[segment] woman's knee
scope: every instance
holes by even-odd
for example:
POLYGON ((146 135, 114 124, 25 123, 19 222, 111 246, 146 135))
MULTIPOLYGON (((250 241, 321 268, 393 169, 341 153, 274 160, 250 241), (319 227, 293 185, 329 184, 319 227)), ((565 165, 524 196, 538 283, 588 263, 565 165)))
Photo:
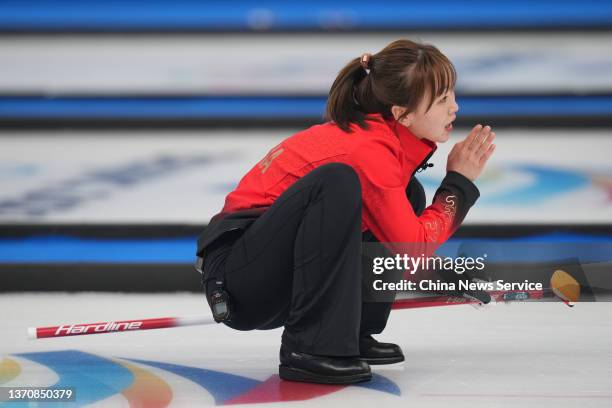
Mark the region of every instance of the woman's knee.
POLYGON ((424 210, 426 206, 426 197, 424 189, 421 183, 414 176, 408 185, 406 189, 406 195, 413 208, 414 211, 417 216, 420 216, 424 210))
POLYGON ((354 198, 361 198, 361 184, 358 176, 355 170, 349 165, 342 163, 330 163, 320 166, 315 170, 320 177, 323 185, 337 192, 344 196, 354 198))

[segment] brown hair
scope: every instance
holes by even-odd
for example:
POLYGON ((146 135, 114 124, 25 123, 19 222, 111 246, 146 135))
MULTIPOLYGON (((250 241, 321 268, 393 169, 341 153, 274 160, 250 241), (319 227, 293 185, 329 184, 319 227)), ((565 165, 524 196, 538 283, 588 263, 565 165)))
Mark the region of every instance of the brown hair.
POLYGON ((403 39, 392 42, 375 55, 364 54, 362 57, 353 59, 341 70, 330 89, 326 111, 326 119, 334 122, 342 129, 350 133, 350 123, 356 123, 363 128, 367 128, 365 115, 377 112, 385 117, 391 117, 391 107, 395 105, 407 108, 404 115, 416 110, 421 101, 428 95, 428 111, 435 99, 454 87, 456 82, 456 71, 450 60, 435 47, 427 44, 421 44, 403 39))

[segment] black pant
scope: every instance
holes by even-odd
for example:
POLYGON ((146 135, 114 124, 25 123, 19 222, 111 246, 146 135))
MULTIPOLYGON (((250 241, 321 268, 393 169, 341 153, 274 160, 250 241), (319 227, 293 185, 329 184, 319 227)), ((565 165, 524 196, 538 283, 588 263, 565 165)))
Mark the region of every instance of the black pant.
MULTIPOLYGON (((207 248, 204 266, 204 278, 212 274, 224 276, 226 289, 231 298, 233 310, 232 320, 227 325, 238 330, 269 329, 284 326, 283 344, 299 351, 314 354, 336 356, 354 356, 359 354, 359 335, 378 333, 384 329, 392 303, 361 303, 362 268, 361 239, 376 240, 371 234, 361 234, 361 191, 359 179, 351 166, 334 163, 318 167, 297 181, 282 194, 267 211, 246 230, 228 233, 207 248)), ((215 288, 214 279, 206 282, 207 295, 215 288)))

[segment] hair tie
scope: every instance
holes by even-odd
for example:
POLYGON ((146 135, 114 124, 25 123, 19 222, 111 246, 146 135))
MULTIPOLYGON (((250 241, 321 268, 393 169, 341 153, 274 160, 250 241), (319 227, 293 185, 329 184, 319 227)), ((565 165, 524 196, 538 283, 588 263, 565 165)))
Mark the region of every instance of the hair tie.
POLYGON ((369 72, 370 68, 371 61, 372 55, 369 53, 365 53, 361 55, 360 63, 363 69, 367 71, 365 72, 369 72))

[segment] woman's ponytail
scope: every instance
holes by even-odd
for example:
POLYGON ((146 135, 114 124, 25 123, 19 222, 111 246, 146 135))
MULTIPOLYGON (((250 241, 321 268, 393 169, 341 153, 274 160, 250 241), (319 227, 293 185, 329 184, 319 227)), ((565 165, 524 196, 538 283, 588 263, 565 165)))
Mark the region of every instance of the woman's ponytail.
POLYGON ((360 108, 354 94, 356 86, 366 77, 367 73, 362 66, 360 58, 355 58, 348 63, 339 73, 330 89, 326 110, 326 119, 332 121, 344 131, 350 131, 350 123, 356 123, 361 126, 365 126, 365 113, 360 108))

